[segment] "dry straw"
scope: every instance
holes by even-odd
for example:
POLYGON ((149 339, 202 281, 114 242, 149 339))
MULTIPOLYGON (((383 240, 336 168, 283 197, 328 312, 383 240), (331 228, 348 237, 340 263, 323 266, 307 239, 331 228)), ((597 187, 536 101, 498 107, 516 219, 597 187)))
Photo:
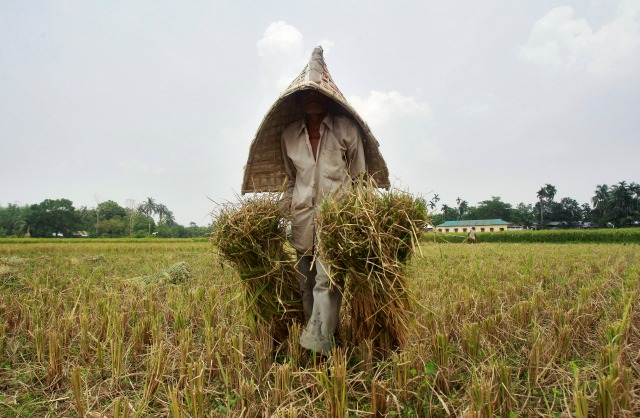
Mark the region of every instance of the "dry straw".
POLYGON ((0 280, 2 280, 0 284, 7 284, 10 279, 16 279, 19 269, 25 264, 25 260, 20 257, 13 256, 9 257, 0 257, 0 280))
MULTIPOLYGON (((407 338, 411 308, 404 267, 411 256, 426 219, 426 205, 423 200, 405 192, 397 190, 383 191, 371 185, 361 185, 341 199, 327 200, 323 205, 319 221, 318 238, 321 257, 332 265, 333 280, 339 282, 345 277, 345 306, 349 310, 350 324, 347 328, 348 340, 356 345, 365 340, 373 340, 381 354, 386 354, 404 345, 407 338)), ((295 320, 302 321, 301 302, 292 253, 286 250, 285 218, 279 204, 280 193, 266 193, 240 200, 238 204, 223 206, 216 218, 216 229, 212 238, 223 258, 232 263, 242 280, 246 302, 251 315, 272 329, 272 334, 277 341, 285 342, 288 332, 287 327, 295 320)))
POLYGON ((259 322, 271 328, 274 339, 280 342, 286 341, 289 327, 294 320, 301 321, 303 317, 302 304, 292 255, 285 249, 286 235, 286 220, 279 204, 280 193, 267 193, 241 199, 238 204, 225 206, 219 211, 215 221, 216 228, 212 238, 223 258, 234 265, 241 279, 244 289, 245 300, 250 314, 259 322))
POLYGON ((360 185, 350 194, 342 199, 328 200, 322 206, 319 233, 319 246, 322 258, 331 264, 337 276, 346 277, 345 290, 345 299, 350 301, 351 341, 355 344, 368 339, 374 340, 377 349, 384 355, 406 343, 411 313, 410 299, 407 289, 405 266, 418 242, 418 237, 426 222, 427 210, 424 200, 399 190, 383 191, 371 185, 360 185))
POLYGON ((156 284, 160 285, 173 284, 178 284, 184 282, 192 277, 191 268, 187 262, 182 261, 172 265, 166 269, 154 274, 132 278, 131 280, 146 284, 156 284))

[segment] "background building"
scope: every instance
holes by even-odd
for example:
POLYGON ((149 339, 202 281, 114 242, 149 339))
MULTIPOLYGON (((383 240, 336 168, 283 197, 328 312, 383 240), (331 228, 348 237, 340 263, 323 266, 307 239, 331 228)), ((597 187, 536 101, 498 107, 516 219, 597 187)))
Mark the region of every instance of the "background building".
POLYGON ((472 227, 476 226, 476 232, 491 232, 506 231, 511 224, 501 219, 488 219, 486 220, 471 220, 451 221, 447 221, 436 226, 438 232, 446 233, 450 232, 457 233, 467 233, 472 227))

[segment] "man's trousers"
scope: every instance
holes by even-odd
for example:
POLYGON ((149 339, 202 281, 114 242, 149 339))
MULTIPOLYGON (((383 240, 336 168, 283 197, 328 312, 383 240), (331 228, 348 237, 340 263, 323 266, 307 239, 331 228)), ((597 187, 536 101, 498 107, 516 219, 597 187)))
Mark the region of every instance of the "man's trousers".
POLYGON ((297 265, 300 287, 302 294, 304 312, 307 323, 302 333, 299 341, 302 347, 323 354, 328 354, 334 344, 334 334, 339 323, 339 316, 342 299, 342 293, 336 284, 332 282, 330 266, 317 258, 314 261, 313 256, 299 256, 297 265))

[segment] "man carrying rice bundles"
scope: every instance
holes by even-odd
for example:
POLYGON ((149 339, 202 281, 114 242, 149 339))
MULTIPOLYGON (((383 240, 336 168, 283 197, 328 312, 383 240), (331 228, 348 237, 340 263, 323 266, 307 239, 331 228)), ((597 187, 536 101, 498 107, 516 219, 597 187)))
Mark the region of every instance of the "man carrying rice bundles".
MULTIPOLYGON (((388 284, 397 282, 395 275, 388 281, 382 276, 396 273, 396 269, 387 267, 381 272, 376 271, 379 266, 397 265, 397 260, 390 263, 378 256, 381 249, 372 247, 366 258, 352 259, 349 251, 337 248, 337 253, 324 245, 328 242, 342 242, 355 251, 363 245, 368 248, 371 242, 367 234, 384 229, 378 244, 385 244, 383 249, 407 246, 406 234, 412 235, 408 241, 414 242, 413 219, 409 219, 409 229, 399 219, 386 226, 389 213, 395 213, 399 204, 402 214, 409 214, 415 201, 404 194, 392 193, 385 197, 375 190, 390 188, 387 166, 378 149, 379 145, 367 125, 348 103, 331 78, 324 61, 322 48, 317 46, 303 71, 279 97, 264 118, 252 143, 244 175, 242 193, 284 192, 280 203, 292 225, 290 243, 297 253, 296 270, 306 323, 298 341, 301 346, 318 354, 328 355, 335 344, 334 336, 340 321, 340 310, 343 298, 342 287, 345 275, 351 278, 348 294, 353 298, 361 298, 363 289, 372 308, 362 310, 363 304, 351 299, 351 322, 358 321, 356 340, 396 334, 389 327, 405 317, 394 311, 388 314, 388 308, 406 300, 403 287, 397 291, 388 284), (362 210, 372 208, 379 211, 381 225, 375 216, 345 221, 358 228, 356 240, 365 239, 362 243, 353 241, 337 228, 342 222, 327 224, 327 216, 341 217, 348 215, 343 207, 334 205, 355 200, 366 203, 362 210)), ((395 249, 387 252, 391 258, 407 251, 395 249)), ((396 337, 379 340, 401 341, 396 337)))

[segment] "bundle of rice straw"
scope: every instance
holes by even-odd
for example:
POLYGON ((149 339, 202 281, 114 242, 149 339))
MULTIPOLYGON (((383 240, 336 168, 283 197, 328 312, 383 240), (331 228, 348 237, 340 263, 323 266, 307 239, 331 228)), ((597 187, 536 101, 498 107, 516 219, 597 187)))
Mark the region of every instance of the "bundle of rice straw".
POLYGON ((4 257, 0 258, 0 279, 2 279, 2 282, 0 282, 0 285, 8 283, 9 279, 15 278, 19 267, 25 264, 25 260, 15 256, 10 257, 4 257))
POLYGON ((322 207, 319 232, 319 247, 321 255, 340 274, 346 274, 345 297, 350 303, 351 340, 355 345, 367 338, 373 340, 377 349, 384 355, 404 345, 407 338, 411 307, 406 285, 405 266, 418 242, 418 237, 426 222, 427 210, 424 200, 398 190, 382 191, 371 185, 361 185, 356 188, 353 193, 341 199, 327 200, 322 207))
POLYGON ((241 199, 238 205, 227 205, 220 210, 215 221, 216 227, 212 238, 223 258, 233 264, 242 282, 248 311, 258 322, 271 328, 271 334, 276 341, 284 342, 288 335, 288 326, 295 320, 302 323, 303 317, 302 304, 296 272, 292 255, 285 250, 287 220, 279 204, 279 193, 265 193, 253 197, 241 199))
POLYGON ((14 273, 14 269, 8 266, 2 265, 0 265, 0 278, 4 278, 7 277, 7 278, 11 277, 14 273))
POLYGON ((131 278, 131 280, 146 284, 156 284, 161 285, 182 283, 191 278, 191 266, 186 262, 182 261, 172 265, 166 269, 161 271, 156 274, 131 278))

